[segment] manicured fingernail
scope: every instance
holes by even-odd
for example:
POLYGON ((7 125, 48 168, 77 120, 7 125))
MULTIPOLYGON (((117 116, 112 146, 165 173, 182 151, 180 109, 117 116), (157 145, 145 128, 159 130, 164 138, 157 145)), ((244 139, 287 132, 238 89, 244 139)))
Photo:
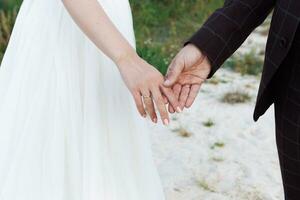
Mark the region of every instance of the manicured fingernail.
POLYGON ((157 118, 153 118, 153 122, 156 123, 157 123, 157 118))
POLYGON ((165 125, 169 125, 169 120, 167 119, 165 119, 164 122, 165 125))
POLYGON ((182 111, 182 109, 178 106, 176 109, 178 113, 181 113, 182 111))
POLYGON ((142 117, 146 118, 148 116, 146 114, 142 114, 142 117))
POLYGON ((165 80, 164 84, 167 85, 169 85, 171 83, 170 80, 166 79, 168 80, 165 80))

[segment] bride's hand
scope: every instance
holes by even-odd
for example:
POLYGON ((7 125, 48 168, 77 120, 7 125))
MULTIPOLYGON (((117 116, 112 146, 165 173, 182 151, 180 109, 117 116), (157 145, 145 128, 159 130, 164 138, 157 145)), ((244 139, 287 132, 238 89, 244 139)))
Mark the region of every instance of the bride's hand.
POLYGON ((124 81, 126 85, 129 89, 133 96, 138 110, 143 117, 147 117, 147 112, 155 124, 157 121, 157 116, 155 111, 154 102, 159 112, 162 120, 165 125, 169 125, 169 118, 166 106, 167 101, 175 108, 177 108, 177 112, 181 112, 179 105, 179 103, 172 90, 163 86, 164 78, 160 72, 155 68, 146 62, 142 59, 134 52, 123 56, 116 61, 124 81))

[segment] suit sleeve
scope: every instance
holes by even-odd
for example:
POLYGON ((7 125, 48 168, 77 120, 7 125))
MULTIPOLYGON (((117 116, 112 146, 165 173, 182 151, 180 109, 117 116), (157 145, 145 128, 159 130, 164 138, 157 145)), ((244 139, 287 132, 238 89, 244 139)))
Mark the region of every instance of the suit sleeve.
POLYGON ((263 22, 269 14, 273 8, 276 0, 225 0, 224 6, 213 13, 204 24, 200 30, 193 35, 187 43, 191 43, 197 46, 200 50, 206 54, 212 65, 212 70, 208 78, 211 78, 213 75, 220 67, 241 45, 253 30, 263 22))

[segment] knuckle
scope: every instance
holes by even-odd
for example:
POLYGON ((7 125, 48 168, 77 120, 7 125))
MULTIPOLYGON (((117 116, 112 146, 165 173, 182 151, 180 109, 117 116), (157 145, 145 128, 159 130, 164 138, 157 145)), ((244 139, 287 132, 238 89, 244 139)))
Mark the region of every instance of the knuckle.
POLYGON ((149 80, 151 83, 155 83, 156 86, 157 84, 162 82, 164 80, 162 75, 154 74, 156 75, 152 75, 151 79, 149 80))
POLYGON ((167 113, 165 104, 159 104, 158 107, 161 114, 166 114, 167 113))
POLYGON ((140 98, 140 95, 136 90, 133 94, 133 97, 137 100, 141 99, 140 98))
POLYGON ((164 103, 164 101, 163 97, 160 95, 154 97, 156 102, 156 105, 157 103, 160 107, 160 105, 164 105, 163 101, 164 103))
POLYGON ((138 94, 139 89, 139 85, 137 84, 135 84, 131 86, 131 90, 133 94, 134 95, 138 94))
POLYGON ((139 101, 135 104, 137 104, 138 109, 143 109, 143 106, 142 102, 139 101))
POLYGON ((157 82, 152 80, 149 84, 149 87, 151 91, 155 91, 157 87, 157 82))
POLYGON ((151 71, 148 76, 150 79, 156 78, 157 77, 157 73, 156 73, 152 71, 151 71))

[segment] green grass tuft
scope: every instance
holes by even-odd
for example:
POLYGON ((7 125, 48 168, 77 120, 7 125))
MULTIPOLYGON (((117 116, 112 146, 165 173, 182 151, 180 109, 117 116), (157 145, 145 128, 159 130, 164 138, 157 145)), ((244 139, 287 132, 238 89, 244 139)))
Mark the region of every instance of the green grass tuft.
POLYGON ((225 147, 225 143, 221 142, 216 142, 209 148, 213 149, 217 148, 221 148, 225 147))
POLYGON ((212 187, 207 183, 208 182, 203 179, 201 179, 196 181, 198 186, 204 190, 206 191, 213 192, 213 193, 216 192, 214 188, 213 190, 213 187, 212 187))
POLYGON ((251 97, 248 93, 241 91, 236 91, 234 92, 229 92, 224 95, 221 100, 224 103, 232 104, 245 103, 251 101, 251 97))
POLYGON ((251 52, 241 56, 234 56, 229 59, 225 62, 224 67, 228 68, 243 75, 257 75, 261 74, 263 65, 263 60, 261 56, 259 53, 255 53, 255 51, 251 51, 251 52))
POLYGON ((211 127, 215 125, 215 124, 212 119, 208 119, 208 120, 202 123, 205 127, 211 127))
POLYGON ((172 130, 178 134, 178 135, 182 137, 187 138, 192 136, 192 133, 183 127, 180 127, 178 128, 174 130, 172 130))

